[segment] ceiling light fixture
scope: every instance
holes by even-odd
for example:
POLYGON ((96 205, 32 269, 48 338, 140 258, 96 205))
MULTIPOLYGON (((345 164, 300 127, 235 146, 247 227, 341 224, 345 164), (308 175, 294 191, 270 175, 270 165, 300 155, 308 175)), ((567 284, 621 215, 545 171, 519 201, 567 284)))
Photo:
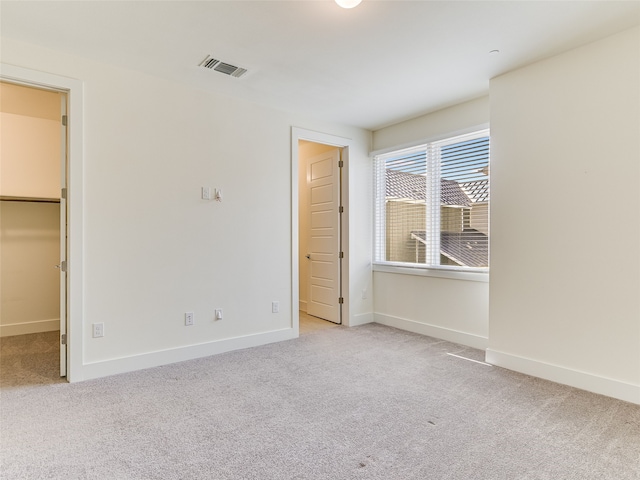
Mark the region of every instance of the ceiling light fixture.
POLYGON ((336 3, 341 7, 347 9, 353 8, 360 4, 362 0, 335 0, 336 3))

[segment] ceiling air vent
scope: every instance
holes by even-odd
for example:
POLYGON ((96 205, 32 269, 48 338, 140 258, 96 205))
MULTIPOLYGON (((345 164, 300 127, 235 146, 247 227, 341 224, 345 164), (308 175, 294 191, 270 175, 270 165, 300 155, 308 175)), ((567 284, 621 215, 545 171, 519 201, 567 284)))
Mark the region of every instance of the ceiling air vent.
POLYGON ((246 69, 239 67, 223 62, 208 55, 199 65, 199 66, 225 74, 234 77, 238 78, 244 75, 247 71, 246 69))

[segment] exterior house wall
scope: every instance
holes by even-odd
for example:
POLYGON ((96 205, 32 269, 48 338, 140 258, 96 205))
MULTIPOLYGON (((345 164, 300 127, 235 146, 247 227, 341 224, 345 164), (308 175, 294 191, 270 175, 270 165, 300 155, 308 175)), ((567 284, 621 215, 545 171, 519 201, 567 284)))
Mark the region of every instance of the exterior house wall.
POLYGON ((487 203, 477 203, 472 205, 470 213, 469 227, 487 235, 489 235, 489 207, 487 203))
POLYGON ((451 233, 458 233, 462 232, 464 225, 463 219, 465 209, 453 207, 441 206, 440 213, 441 211, 441 231, 451 233))
POLYGON ((418 245, 418 260, 416 260, 416 240, 411 238, 411 232, 418 230, 425 230, 426 226, 425 205, 423 202, 419 203, 403 202, 399 201, 386 201, 386 210, 387 218, 394 218, 392 227, 388 222, 386 232, 386 257, 388 261, 399 262, 409 262, 424 261, 424 249, 418 245))
MULTIPOLYGON (((425 263, 425 245, 421 242, 410 237, 413 231, 426 231, 426 211, 424 203, 417 203, 389 200, 386 204, 386 214, 388 219, 393 219, 393 224, 387 222, 386 235, 386 260, 393 262, 425 263)), ((445 232, 461 232, 463 227, 463 209, 441 206, 441 230, 445 232)))

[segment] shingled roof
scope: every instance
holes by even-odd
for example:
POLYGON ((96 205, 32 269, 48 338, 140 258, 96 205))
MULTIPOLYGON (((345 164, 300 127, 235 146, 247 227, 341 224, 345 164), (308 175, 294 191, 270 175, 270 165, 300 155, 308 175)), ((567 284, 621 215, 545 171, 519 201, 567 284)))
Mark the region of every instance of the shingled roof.
MULTIPOLYGON (((440 253, 460 265, 471 267, 487 267, 489 259, 489 240, 488 236, 474 229, 465 229, 460 233, 450 233, 442 232, 440 240, 440 253)), ((412 231, 410 236, 414 239, 426 244, 426 231, 412 231)))
POLYGON ((489 202, 489 184, 488 179, 474 181, 461 183, 460 185, 462 189, 471 200, 474 204, 475 203, 489 202))
MULTIPOLYGON (((386 169, 386 197, 399 200, 411 200, 426 201, 426 177, 423 175, 414 174, 390 169, 386 169)), ((472 198, 466 193, 458 182, 451 180, 441 179, 441 203, 444 205, 464 207, 470 207, 472 204, 472 198)))

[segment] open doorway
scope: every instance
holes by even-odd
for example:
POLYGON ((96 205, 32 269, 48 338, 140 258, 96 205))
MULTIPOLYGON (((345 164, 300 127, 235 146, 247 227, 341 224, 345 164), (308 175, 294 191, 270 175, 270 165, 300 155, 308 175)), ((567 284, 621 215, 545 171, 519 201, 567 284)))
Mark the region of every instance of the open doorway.
POLYGON ((341 190, 342 149, 334 146, 299 140, 299 249, 300 253, 299 282, 300 311, 310 316, 338 324, 342 323, 341 307, 343 301, 341 279, 343 254, 341 249, 342 241, 341 217, 343 208, 341 190))
POLYGON ((300 333, 308 326, 311 330, 343 324, 349 325, 348 178, 348 160, 350 140, 344 138, 293 127, 292 132, 292 196, 293 210, 292 288, 293 312, 292 327, 300 333))
POLYGON ((67 92, 55 89, 38 87, 17 82, 1 81, 0 86, 0 103, 2 147, 0 161, 0 333, 2 345, 3 382, 20 375, 23 381, 39 381, 67 376, 67 277, 66 273, 67 243, 66 167, 67 159, 67 92))

